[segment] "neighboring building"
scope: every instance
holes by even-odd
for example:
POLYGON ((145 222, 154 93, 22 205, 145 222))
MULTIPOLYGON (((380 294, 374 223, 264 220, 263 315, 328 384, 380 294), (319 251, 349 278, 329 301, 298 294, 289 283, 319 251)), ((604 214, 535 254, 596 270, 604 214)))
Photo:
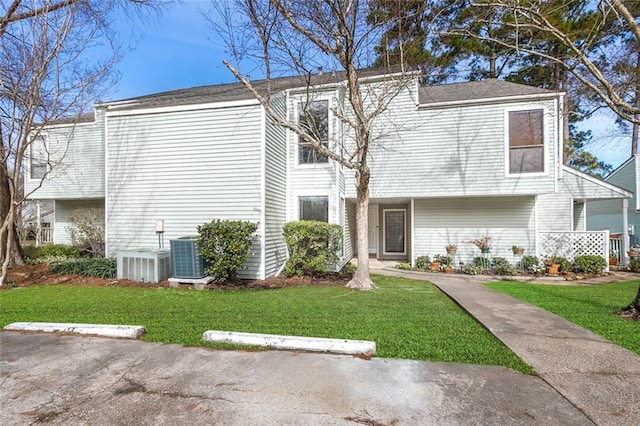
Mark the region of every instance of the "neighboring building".
MULTIPOLYGON (((31 198, 56 200, 55 242, 68 242, 64 221, 68 212, 78 207, 104 206, 106 210, 106 250, 110 256, 120 250, 157 247, 155 220, 165 220, 165 239, 196 234, 196 226, 216 218, 248 220, 259 223, 258 237, 241 278, 263 278, 276 274, 286 260, 286 247, 281 236, 284 222, 301 219, 318 219, 341 225, 345 232, 343 262, 353 257, 355 225, 355 182, 353 172, 319 155, 290 132, 271 123, 261 105, 238 83, 179 90, 96 105, 94 120, 74 126, 60 125, 47 127, 45 141, 52 155, 63 145, 67 151, 62 167, 51 174, 31 198)), ((458 243, 457 261, 467 262, 478 254, 478 249, 464 242, 487 234, 493 237, 493 255, 511 258, 511 245, 524 246, 528 253, 539 253, 537 238, 542 232, 586 230, 585 202, 593 200, 626 199, 632 194, 561 165, 561 93, 496 80, 420 87, 417 76, 404 87, 377 121, 371 133, 377 136, 370 150, 371 175, 369 221, 370 255, 381 259, 414 260, 418 255, 443 253, 446 243, 458 243)), ((350 130, 331 114, 335 108, 347 109, 344 84, 339 75, 325 74, 312 77, 313 88, 309 93, 298 78, 282 78, 273 82, 281 93, 271 104, 290 120, 300 116, 299 105, 312 93, 311 116, 329 146, 352 143, 350 130)), ((371 69, 364 84, 371 88, 391 78, 371 69)), ((261 90, 266 82, 257 80, 254 84, 261 90)), ((26 179, 27 189, 35 181, 26 179)))
POLYGON ((629 235, 631 239, 631 244, 636 244, 640 243, 637 234, 640 230, 640 199, 637 192, 640 188, 640 163, 639 156, 636 154, 626 161, 604 179, 605 182, 624 188, 633 194, 632 199, 598 201, 589 203, 587 207, 587 226, 589 230, 609 229, 612 234, 629 235), (626 218, 623 213, 626 212, 626 218))

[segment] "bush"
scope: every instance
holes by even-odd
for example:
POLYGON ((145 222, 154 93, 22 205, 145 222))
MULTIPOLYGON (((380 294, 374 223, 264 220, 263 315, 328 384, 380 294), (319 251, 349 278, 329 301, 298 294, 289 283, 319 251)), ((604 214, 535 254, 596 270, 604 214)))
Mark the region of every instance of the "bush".
POLYGON ((640 272, 640 259, 634 259, 629 262, 628 267, 630 271, 635 273, 640 272))
POLYGON ((84 209, 78 209, 71 212, 68 217, 69 225, 67 229, 70 233, 71 241, 79 250, 82 255, 93 257, 104 257, 104 244, 105 226, 104 222, 105 212, 103 208, 86 208, 84 209))
POLYGON ((402 270, 412 270, 412 268, 410 264, 405 262, 401 262, 393 266, 397 269, 402 270))
POLYGON ((521 269, 525 271, 529 271, 532 270, 532 266, 536 268, 540 266, 540 262, 538 258, 536 256, 530 255, 525 255, 520 262, 521 269))
POLYGON ((473 260, 473 265, 478 268, 482 270, 489 270, 491 265, 489 259, 484 257, 475 257, 473 260))
POLYGON ((59 244, 49 244, 38 247, 28 246, 23 248, 26 262, 31 264, 38 263, 49 263, 42 260, 51 259, 56 259, 61 260, 69 258, 77 258, 79 255, 77 248, 59 244))
POLYGON ((199 253, 205 262, 205 273, 212 276, 217 281, 232 281, 237 279, 237 270, 245 263, 249 256, 249 250, 252 244, 253 235, 259 226, 255 223, 245 221, 223 220, 216 219, 209 223, 204 224, 197 227, 199 236, 196 242, 199 253))
POLYGON ((52 272, 66 275, 73 274, 77 274, 94 277, 105 278, 114 277, 116 274, 116 270, 117 264, 116 259, 110 258, 78 258, 74 259, 69 259, 51 264, 49 268, 52 272))
POLYGON ((575 257, 574 263, 578 272, 588 273, 593 274, 597 274, 602 272, 606 268, 608 263, 603 257, 596 255, 581 255, 575 257))
POLYGON ((436 255, 435 254, 434 259, 435 262, 439 262, 442 268, 452 266, 453 258, 447 255, 436 255))
POLYGON ((501 257, 496 257, 492 259, 495 266, 495 273, 499 275, 508 275, 510 276, 517 275, 517 271, 505 258, 501 257))
POLYGON ((481 273, 482 271, 482 269, 476 266, 469 264, 468 264, 463 267, 463 271, 465 274, 472 275, 477 275, 481 273))
POLYGON ((430 268, 430 257, 427 255, 424 255, 416 257, 415 261, 415 265, 417 269, 422 270, 429 270, 430 268))
POLYGON ((340 274, 344 276, 351 277, 352 277, 355 272, 357 268, 357 266, 351 262, 347 262, 340 271, 340 274))
POLYGON ((339 258, 338 254, 342 245, 342 231, 341 226, 317 221, 296 221, 284 224, 283 232, 284 239, 289 251, 289 257, 284 269, 286 276, 301 276, 305 275, 314 276, 326 274, 329 267, 335 264, 339 258))

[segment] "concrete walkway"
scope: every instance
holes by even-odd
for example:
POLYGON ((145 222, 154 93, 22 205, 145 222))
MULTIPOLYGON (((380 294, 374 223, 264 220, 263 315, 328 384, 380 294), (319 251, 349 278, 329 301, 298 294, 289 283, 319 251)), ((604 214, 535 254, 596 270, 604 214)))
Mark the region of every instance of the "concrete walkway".
POLYGON ((482 284, 488 277, 403 272, 386 268, 374 271, 377 273, 425 280, 433 283, 474 317, 515 353, 536 370, 540 377, 555 389, 597 425, 640 426, 640 356, 610 342, 554 314, 488 288, 482 284))

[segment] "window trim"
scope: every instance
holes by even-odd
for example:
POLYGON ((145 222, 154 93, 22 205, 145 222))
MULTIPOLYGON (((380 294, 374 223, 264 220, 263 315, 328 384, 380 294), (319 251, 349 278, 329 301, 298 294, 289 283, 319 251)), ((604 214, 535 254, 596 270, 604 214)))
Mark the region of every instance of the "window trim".
POLYGON ((50 170, 50 147, 48 134, 41 133, 34 138, 29 145, 28 160, 27 164, 28 168, 27 172, 28 180, 33 181, 40 181, 45 179, 50 170), (47 154, 47 158, 41 163, 38 165, 45 165, 45 170, 43 176, 37 177, 33 177, 32 173, 33 169, 34 162, 33 149, 35 144, 40 138, 44 143, 44 149, 47 154))
MULTIPOLYGON (((548 118, 549 113, 548 109, 545 105, 535 104, 529 104, 516 107, 505 108, 504 113, 504 157, 505 177, 515 177, 519 178, 533 176, 531 177, 548 175, 549 170, 549 160, 550 156, 549 145, 549 139, 548 135, 550 123, 548 118), (527 111, 542 111, 542 144, 543 166, 543 170, 534 172, 524 172, 512 173, 510 170, 511 150, 510 141, 510 113, 515 112, 524 112, 527 111)), ((518 147, 521 148, 527 148, 525 147, 518 147)), ((534 147, 533 145, 528 147, 534 147)))
MULTIPOLYGON (((316 167, 325 168, 331 165, 331 159, 327 159, 327 161, 321 162, 312 162, 308 163, 300 162, 300 147, 301 143, 299 134, 294 133, 293 136, 295 148, 294 150, 295 166, 297 168, 303 168, 316 167)), ((328 131, 326 143, 327 147, 330 147, 330 143, 332 139, 332 135, 334 130, 332 121, 331 108, 332 103, 330 98, 326 96, 321 96, 309 100, 310 103, 317 102, 327 102, 327 133, 328 131)), ((304 99, 298 97, 295 101, 295 107, 294 107, 296 123, 299 123, 299 119, 304 99)), ((311 145, 307 143, 302 142, 302 144, 311 145)))
POLYGON ((297 220, 310 220, 308 219, 302 219, 302 200, 306 198, 321 198, 326 199, 327 205, 327 223, 332 223, 331 220, 330 198, 328 194, 306 194, 302 195, 297 195, 296 200, 297 198, 297 220))

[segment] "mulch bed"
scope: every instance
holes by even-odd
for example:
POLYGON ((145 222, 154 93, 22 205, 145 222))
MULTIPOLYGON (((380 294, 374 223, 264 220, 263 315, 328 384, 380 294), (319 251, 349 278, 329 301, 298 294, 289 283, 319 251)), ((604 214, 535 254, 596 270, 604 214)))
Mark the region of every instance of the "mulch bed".
MULTIPOLYGON (((169 281, 164 281, 159 283, 139 282, 124 279, 87 277, 80 275, 62 275, 51 272, 46 264, 11 266, 8 275, 8 281, 12 283, 12 287, 24 287, 65 284, 70 285, 131 287, 150 288, 169 287, 169 281)), ((239 280, 235 282, 211 283, 206 287, 210 289, 250 289, 254 290, 265 289, 273 289, 297 286, 334 285, 344 286, 351 277, 337 274, 330 274, 324 277, 271 277, 265 280, 239 280)), ((189 288, 192 286, 180 286, 180 288, 189 288)))

